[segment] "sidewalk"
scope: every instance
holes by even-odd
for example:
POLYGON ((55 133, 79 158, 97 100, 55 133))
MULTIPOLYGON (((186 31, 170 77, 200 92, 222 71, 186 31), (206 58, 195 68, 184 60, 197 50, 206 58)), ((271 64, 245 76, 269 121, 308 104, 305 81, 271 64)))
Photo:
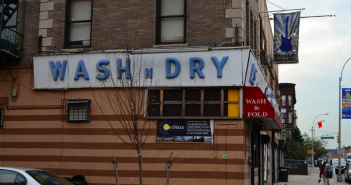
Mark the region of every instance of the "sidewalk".
MULTIPOLYGON (((290 182, 282 182, 274 183, 274 185, 315 185, 324 185, 323 180, 319 183, 318 184, 319 174, 319 168, 317 167, 313 169, 310 166, 308 169, 308 174, 310 175, 289 175, 288 180, 290 182)), ((336 185, 347 184, 349 183, 341 182, 337 182, 336 177, 336 175, 333 175, 333 177, 330 181, 330 185, 336 185)), ((343 175, 343 179, 344 181, 344 177, 343 175)))

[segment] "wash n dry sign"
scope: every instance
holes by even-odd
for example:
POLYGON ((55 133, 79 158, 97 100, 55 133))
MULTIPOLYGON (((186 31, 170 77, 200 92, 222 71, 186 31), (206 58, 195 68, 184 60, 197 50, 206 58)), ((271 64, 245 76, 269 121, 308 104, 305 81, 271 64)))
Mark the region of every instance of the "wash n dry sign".
POLYGON ((174 87, 225 86, 243 86, 243 76, 249 52, 249 47, 243 49, 215 50, 196 52, 160 53, 142 54, 131 54, 128 56, 123 53, 97 53, 37 56, 33 57, 34 61, 34 73, 35 89, 53 89, 102 87, 102 80, 106 84, 114 84, 119 87, 121 78, 131 79, 132 75, 134 80, 140 78, 141 82, 141 86, 174 87))

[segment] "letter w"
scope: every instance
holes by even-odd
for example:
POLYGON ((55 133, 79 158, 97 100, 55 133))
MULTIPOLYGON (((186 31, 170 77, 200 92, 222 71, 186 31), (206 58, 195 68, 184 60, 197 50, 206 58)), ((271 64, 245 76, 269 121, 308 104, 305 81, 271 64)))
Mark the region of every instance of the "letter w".
POLYGON ((53 61, 49 61, 54 80, 57 81, 58 75, 59 75, 61 80, 65 80, 64 79, 67 63, 67 61, 65 60, 63 60, 62 65, 61 67, 61 62, 59 61, 56 62, 56 67, 53 61))

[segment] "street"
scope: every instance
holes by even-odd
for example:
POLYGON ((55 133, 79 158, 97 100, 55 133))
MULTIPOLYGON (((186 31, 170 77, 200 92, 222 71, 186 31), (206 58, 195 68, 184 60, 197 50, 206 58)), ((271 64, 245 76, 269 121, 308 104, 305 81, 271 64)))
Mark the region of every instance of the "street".
MULTIPOLYGON (((288 182, 284 182, 274 183, 276 185, 322 185, 324 184, 323 180, 319 183, 318 184, 319 174, 319 168, 317 167, 313 169, 309 166, 308 170, 308 174, 310 174, 306 176, 302 175, 289 175, 288 182)), ((333 175, 333 177, 330 181, 330 185, 345 184, 349 184, 345 182, 337 182, 336 177, 336 175, 333 175)), ((344 180, 344 175, 342 175, 343 177, 342 179, 344 180)))

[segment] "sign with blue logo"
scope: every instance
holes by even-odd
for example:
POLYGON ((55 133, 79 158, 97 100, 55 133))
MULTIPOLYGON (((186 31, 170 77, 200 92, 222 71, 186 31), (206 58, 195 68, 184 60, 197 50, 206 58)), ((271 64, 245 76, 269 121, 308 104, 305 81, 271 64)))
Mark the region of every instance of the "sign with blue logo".
POLYGON ((284 13, 274 14, 274 61, 276 64, 295 63, 299 63, 298 59, 299 31, 300 16, 300 12, 294 12, 292 13, 284 13))
POLYGON ((210 120, 159 120, 157 123, 157 142, 195 142, 210 143, 212 142, 213 130, 211 125, 210 120))
POLYGON ((342 103, 342 119, 351 119, 351 88, 342 88, 342 101, 341 99, 342 103))

